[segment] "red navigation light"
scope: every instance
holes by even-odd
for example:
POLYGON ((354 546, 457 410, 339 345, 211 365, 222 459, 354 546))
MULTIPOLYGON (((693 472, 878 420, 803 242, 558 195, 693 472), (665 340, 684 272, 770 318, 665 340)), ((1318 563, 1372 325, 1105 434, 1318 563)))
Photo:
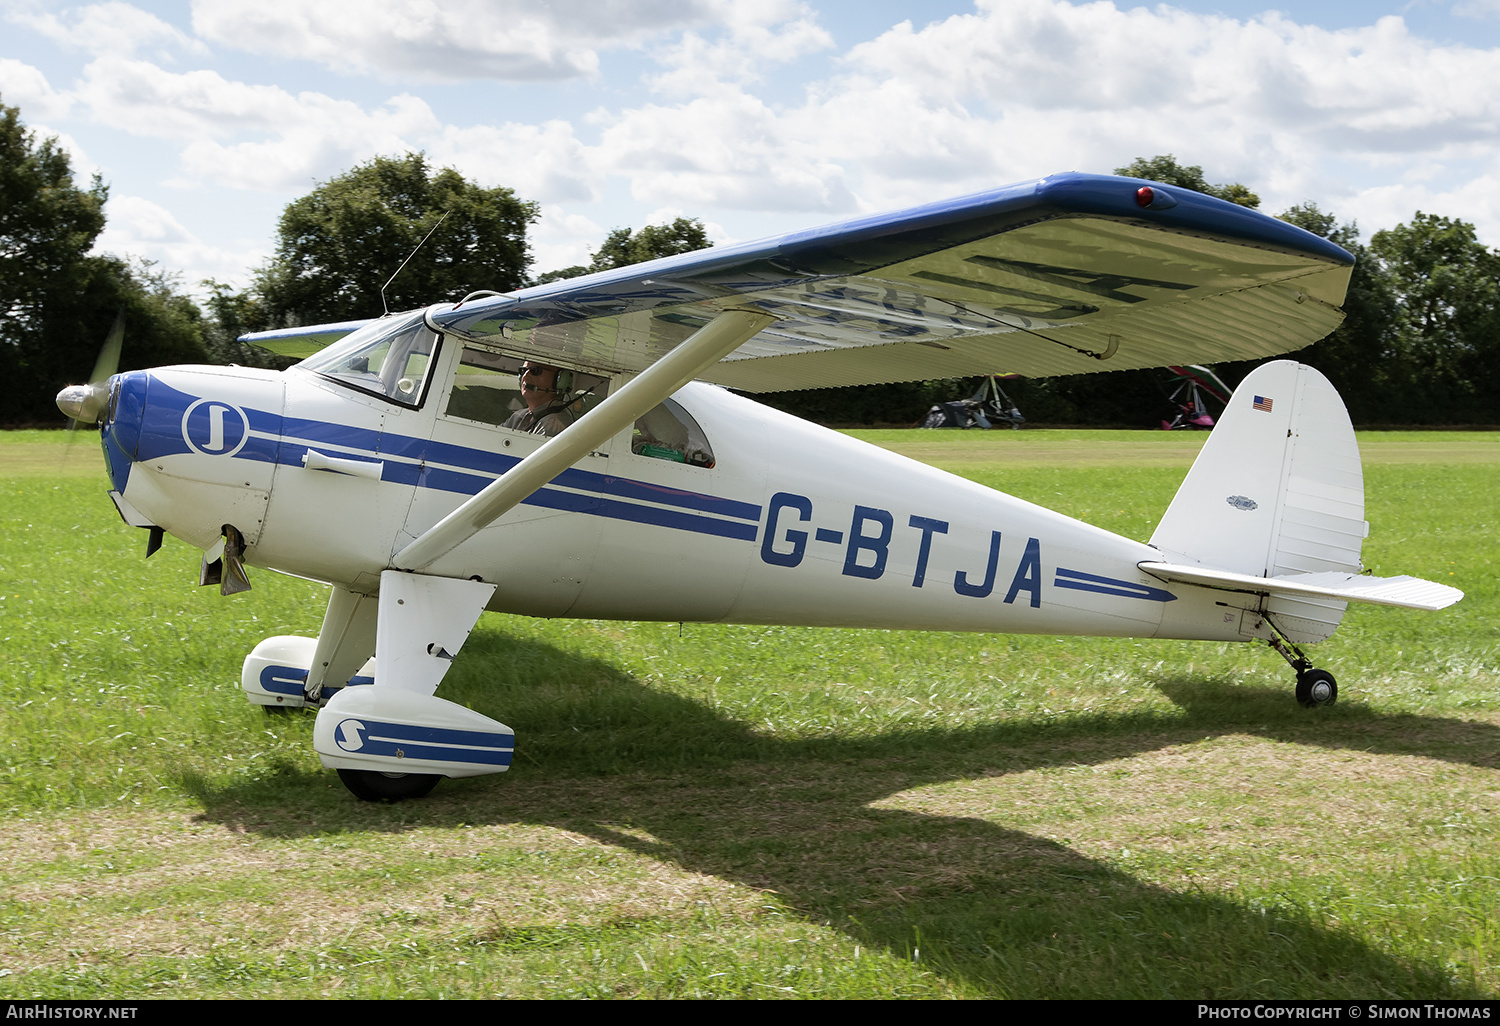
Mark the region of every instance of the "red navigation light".
POLYGON ((1177 205, 1177 201, 1167 190, 1148 186, 1142 186, 1135 191, 1135 201, 1138 206, 1145 209, 1156 210, 1168 209, 1177 205))

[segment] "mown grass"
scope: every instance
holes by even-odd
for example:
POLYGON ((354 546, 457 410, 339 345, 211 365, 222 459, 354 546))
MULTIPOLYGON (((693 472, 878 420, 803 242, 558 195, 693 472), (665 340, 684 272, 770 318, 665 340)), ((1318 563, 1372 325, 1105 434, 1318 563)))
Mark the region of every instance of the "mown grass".
MULTIPOLYGON (((1493 503, 1500 446, 1491 434, 1363 435, 1372 533, 1365 560, 1383 573, 1417 573, 1465 588, 1466 601, 1437 615, 1357 607, 1316 659, 1340 677, 1340 704, 1311 714, 1295 706, 1280 657, 1245 645, 483 618, 442 691, 518 730, 517 764, 506 776, 444 783, 428 801, 387 807, 354 802, 311 753, 311 715, 264 716, 238 694, 239 661, 262 636, 317 632, 326 592, 302 581, 256 572, 251 595, 227 600, 195 585, 198 554, 175 542, 144 562, 145 532, 124 528, 109 505, 94 441, 18 432, 0 448, 0 996, 1293 997, 1492 997, 1500 992, 1500 748, 1493 503)), ((871 439, 1133 537, 1147 536, 1202 438, 1142 433, 868 433, 871 439)))

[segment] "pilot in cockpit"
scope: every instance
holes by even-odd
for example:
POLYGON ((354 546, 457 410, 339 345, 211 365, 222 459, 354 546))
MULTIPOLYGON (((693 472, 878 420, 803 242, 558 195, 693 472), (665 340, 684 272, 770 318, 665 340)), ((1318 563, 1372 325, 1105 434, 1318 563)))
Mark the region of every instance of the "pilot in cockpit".
POLYGON ((523 400, 528 408, 513 413, 504 423, 504 427, 534 434, 554 436, 577 419, 571 407, 570 389, 572 373, 553 366, 526 361, 518 373, 523 400))

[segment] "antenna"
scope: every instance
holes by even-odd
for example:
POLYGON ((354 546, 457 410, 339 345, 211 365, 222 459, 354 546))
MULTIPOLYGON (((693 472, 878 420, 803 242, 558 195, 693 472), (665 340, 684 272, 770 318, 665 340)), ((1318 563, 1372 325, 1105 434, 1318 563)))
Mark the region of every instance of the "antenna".
POLYGON ((416 254, 447 218, 452 211, 445 211, 438 222, 429 231, 380 289, 380 293, 382 301, 383 312, 382 316, 389 316, 389 312, 385 292, 388 287, 416 254))

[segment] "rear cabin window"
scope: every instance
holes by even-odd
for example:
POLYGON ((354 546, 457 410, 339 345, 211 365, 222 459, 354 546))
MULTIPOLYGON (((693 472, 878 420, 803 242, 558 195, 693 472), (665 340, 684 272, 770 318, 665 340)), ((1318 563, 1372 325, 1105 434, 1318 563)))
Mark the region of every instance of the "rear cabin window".
POLYGON ((714 455, 706 437, 697 423, 680 404, 669 398, 635 421, 631 446, 633 453, 640 456, 708 468, 715 466, 714 455))

